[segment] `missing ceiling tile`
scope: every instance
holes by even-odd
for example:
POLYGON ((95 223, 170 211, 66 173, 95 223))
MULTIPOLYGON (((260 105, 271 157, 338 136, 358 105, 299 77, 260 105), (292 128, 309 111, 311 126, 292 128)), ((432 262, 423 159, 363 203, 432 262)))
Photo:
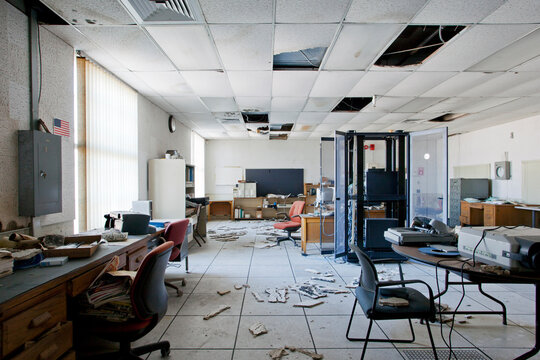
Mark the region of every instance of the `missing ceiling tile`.
POLYGON ((370 103, 371 103, 372 99, 371 97, 345 97, 335 106, 332 112, 357 112, 361 110, 370 103))
POLYGON ((287 123, 285 124, 271 124, 270 127, 270 131, 273 132, 290 132, 292 129, 294 125, 293 123, 287 123))
POLYGON ((287 134, 270 134, 269 136, 269 140, 287 140, 288 136, 287 134))
POLYGON ((242 117, 244 121, 246 124, 251 123, 269 123, 268 114, 269 113, 262 113, 246 112, 242 112, 242 117))
POLYGON ((317 48, 301 49, 297 51, 280 53, 273 56, 273 70, 296 70, 307 69, 311 70, 318 69, 326 52, 327 47, 315 47, 317 48))
POLYGON ((448 113, 438 117, 428 120, 430 122, 434 122, 441 123, 450 122, 467 115, 469 114, 460 114, 448 113))
POLYGON ((442 26, 436 25, 427 26, 423 25, 408 25, 402 32, 394 42, 390 46, 379 58, 374 65, 383 66, 401 66, 416 65, 421 63, 433 53, 465 28, 465 26, 451 25, 442 26))

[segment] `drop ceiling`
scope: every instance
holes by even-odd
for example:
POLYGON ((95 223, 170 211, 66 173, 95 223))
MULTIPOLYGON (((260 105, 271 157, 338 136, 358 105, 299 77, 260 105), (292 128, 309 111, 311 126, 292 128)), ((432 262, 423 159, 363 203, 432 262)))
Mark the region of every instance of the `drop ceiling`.
POLYGON ((540 3, 536 0, 266 0, 190 0, 199 16, 195 21, 142 23, 130 13, 127 0, 41 0, 71 25, 51 25, 46 28, 118 77, 178 120, 208 139, 248 139, 267 140, 269 136, 252 133, 242 122, 233 125, 222 123, 223 119, 232 116, 241 119, 240 111, 267 112, 271 124, 294 123, 288 139, 315 139, 332 134, 334 130, 379 131, 398 130, 412 131, 448 126, 450 134, 471 131, 540 114, 540 3), (466 28, 442 46, 419 65, 400 67, 374 66, 376 61, 408 25, 460 25, 466 28), (273 70, 273 54, 327 46, 321 65, 317 70, 273 70), (372 102, 357 112, 330 113, 344 97, 372 97, 372 102), (467 113, 462 117, 445 125, 428 121, 446 113, 467 113))

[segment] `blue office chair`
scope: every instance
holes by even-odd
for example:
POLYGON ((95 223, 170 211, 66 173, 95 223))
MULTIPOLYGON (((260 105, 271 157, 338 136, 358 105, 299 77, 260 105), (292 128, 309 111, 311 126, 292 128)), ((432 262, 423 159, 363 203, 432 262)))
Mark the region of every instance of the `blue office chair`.
POLYGON ((425 321, 435 358, 437 360, 438 358, 429 323, 429 321, 435 321, 435 308, 432 290, 428 284, 420 280, 379 281, 376 269, 372 261, 359 247, 354 244, 349 244, 350 248, 355 252, 359 260, 361 267, 361 272, 359 284, 355 291, 355 299, 346 334, 348 341, 364 341, 364 345, 361 357, 363 359, 366 351, 368 342, 378 342, 411 343, 415 341, 415 336, 411 319, 420 319, 425 321), (412 339, 369 339, 370 334, 374 320, 395 320, 397 319, 407 319, 412 333, 412 339), (366 316, 370 321, 365 338, 354 338, 349 336, 350 330, 354 315, 357 302, 361 306, 366 316), (410 302, 408 306, 401 307, 385 306, 379 304, 379 297, 394 297, 405 298, 410 302), (416 289, 405 287, 406 284, 421 283, 427 287, 429 294, 429 298, 427 298, 420 292, 416 289))

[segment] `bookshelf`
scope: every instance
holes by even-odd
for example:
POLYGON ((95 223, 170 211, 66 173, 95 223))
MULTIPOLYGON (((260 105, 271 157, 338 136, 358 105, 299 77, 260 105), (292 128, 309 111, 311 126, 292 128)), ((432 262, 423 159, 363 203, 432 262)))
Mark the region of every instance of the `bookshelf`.
POLYGON ((195 172, 195 167, 192 165, 186 164, 185 169, 185 178, 186 194, 189 194, 193 196, 195 192, 195 184, 194 180, 195 172))

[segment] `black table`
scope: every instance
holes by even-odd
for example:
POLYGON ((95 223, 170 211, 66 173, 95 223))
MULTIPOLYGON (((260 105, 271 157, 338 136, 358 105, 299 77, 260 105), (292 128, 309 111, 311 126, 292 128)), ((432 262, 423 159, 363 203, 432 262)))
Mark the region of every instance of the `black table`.
MULTIPOLYGON (((403 246, 393 244, 392 247, 395 252, 412 260, 421 263, 445 269, 446 273, 445 290, 438 294, 437 298, 446 292, 448 285, 463 283, 453 283, 448 281, 448 276, 450 272, 460 275, 463 274, 463 278, 472 282, 464 284, 478 285, 482 294, 502 305, 504 311, 500 312, 488 312, 492 314, 503 314, 503 323, 506 324, 506 309, 503 303, 482 291, 481 284, 490 283, 508 283, 535 284, 535 344, 532 349, 516 358, 516 360, 528 359, 536 354, 540 351, 540 282, 540 275, 525 273, 513 273, 509 275, 499 275, 482 271, 479 262, 473 268, 472 261, 469 260, 467 265, 463 266, 463 261, 468 259, 462 258, 444 258, 425 254, 419 251, 419 247, 403 246)), ((487 312, 480 312, 466 311, 456 313, 473 313, 478 314, 487 312)))

